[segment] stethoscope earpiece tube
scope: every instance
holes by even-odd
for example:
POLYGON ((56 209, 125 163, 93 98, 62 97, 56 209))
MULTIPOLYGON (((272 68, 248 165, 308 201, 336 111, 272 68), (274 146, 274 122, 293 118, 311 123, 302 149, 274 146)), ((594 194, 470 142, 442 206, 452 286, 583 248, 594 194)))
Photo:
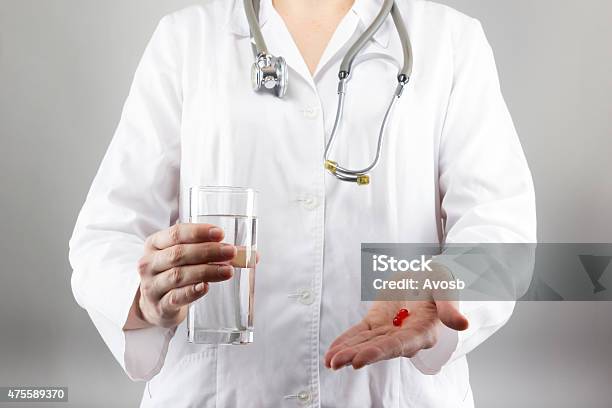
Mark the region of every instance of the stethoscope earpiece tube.
POLYGON ((412 75, 413 63, 413 53, 412 46, 408 32, 398 7, 394 4, 392 8, 391 13, 396 29, 398 32, 401 42, 403 54, 403 66, 398 76, 398 81, 400 82, 407 83, 412 75))
POLYGON ((256 50, 256 55, 267 55, 268 51, 267 46, 259 25, 258 18, 260 0, 244 0, 243 3, 252 38, 254 39, 256 50))
POLYGON ((394 0, 385 0, 380 11, 370 26, 363 32, 349 49, 342 60, 340 67, 340 75, 345 72, 345 77, 350 76, 352 65, 356 56, 379 29, 382 25, 394 5, 394 0))

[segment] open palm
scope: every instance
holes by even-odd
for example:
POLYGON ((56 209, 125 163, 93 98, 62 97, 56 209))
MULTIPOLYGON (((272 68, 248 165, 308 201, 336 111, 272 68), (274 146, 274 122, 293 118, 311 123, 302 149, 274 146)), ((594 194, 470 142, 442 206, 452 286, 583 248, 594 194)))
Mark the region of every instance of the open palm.
POLYGON ((362 321, 349 329, 337 338, 331 345, 325 357, 325 365, 329 368, 338 369, 351 364, 356 370, 369 364, 398 357, 412 357, 420 350, 433 347, 436 343, 439 327, 442 323, 455 330, 466 330, 469 321, 458 311, 458 302, 444 301, 375 301, 362 321), (401 326, 397 327, 393 325, 393 318, 401 308, 409 309, 411 316, 404 320, 401 326))

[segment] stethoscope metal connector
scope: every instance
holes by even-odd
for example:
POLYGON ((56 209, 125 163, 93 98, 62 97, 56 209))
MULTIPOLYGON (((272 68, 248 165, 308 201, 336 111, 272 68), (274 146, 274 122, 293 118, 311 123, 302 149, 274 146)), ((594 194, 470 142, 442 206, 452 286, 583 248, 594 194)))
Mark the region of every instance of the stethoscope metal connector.
POLYGON ((361 175, 356 178, 356 183, 359 185, 369 185, 370 181, 370 179, 369 175, 361 175))
POLYGON ((337 162, 330 160, 325 160, 324 166, 326 170, 328 170, 330 173, 335 174, 337 169, 337 162))
MULTIPOLYGON (((331 173, 332 175, 336 176, 339 174, 337 173, 338 167, 338 163, 332 160, 325 160, 324 165, 325 169, 331 173)), ((366 173, 361 175, 356 175, 352 181, 359 185, 370 185, 370 177, 366 173)), ((350 180, 345 180, 348 181, 350 180)))

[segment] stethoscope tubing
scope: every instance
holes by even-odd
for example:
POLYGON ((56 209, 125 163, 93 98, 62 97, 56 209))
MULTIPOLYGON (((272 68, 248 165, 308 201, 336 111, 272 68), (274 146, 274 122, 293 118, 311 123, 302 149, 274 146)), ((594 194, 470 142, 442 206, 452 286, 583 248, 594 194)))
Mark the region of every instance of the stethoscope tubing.
MULTIPOLYGON (((369 178, 367 174, 377 166, 380 160, 386 128, 392 111, 397 101, 401 97, 404 86, 409 82, 413 66, 413 53, 410 38, 400 12, 394 0, 384 0, 383 6, 373 21, 351 46, 345 55, 340 65, 338 91, 338 101, 333 128, 324 150, 324 164, 326 169, 340 180, 356 182, 360 184, 369 184, 369 178), (403 65, 397 76, 398 85, 387 108, 379 131, 375 157, 369 165, 361 169, 349 169, 339 165, 336 161, 330 159, 332 148, 340 130, 343 114, 347 85, 351 75, 352 66, 357 55, 380 28, 390 13, 402 44, 403 58, 403 65)), ((244 0, 244 7, 251 33, 254 51, 257 57, 268 55, 268 50, 258 22, 258 15, 260 0, 244 0)))
MULTIPOLYGON (((335 163, 334 175, 343 175, 347 177, 352 176, 356 179, 356 177, 365 175, 375 168, 378 164, 380 160, 383 144, 385 131, 392 111, 401 94, 401 90, 396 90, 388 105, 379 131, 379 135, 377 143, 376 153, 374 159, 369 166, 362 169, 348 169, 335 163)), ((328 142, 325 149, 324 155, 324 159, 326 162, 330 160, 330 152, 339 130, 344 108, 344 100, 346 96, 346 90, 344 86, 342 92, 339 91, 338 104, 334 125, 328 142)))

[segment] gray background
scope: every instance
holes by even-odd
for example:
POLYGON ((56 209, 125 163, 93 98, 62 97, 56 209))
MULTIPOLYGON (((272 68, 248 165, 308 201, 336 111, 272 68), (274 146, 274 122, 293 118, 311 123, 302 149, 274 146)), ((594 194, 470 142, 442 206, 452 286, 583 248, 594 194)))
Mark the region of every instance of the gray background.
MULTIPOLYGON (((137 406, 143 386, 129 382, 111 356, 85 313, 76 306, 69 287, 70 269, 67 260, 67 242, 79 208, 116 125, 135 67, 158 19, 166 13, 189 4, 194 1, 106 0, 0 0, 0 227, 1 284, 0 289, 0 385, 69 385, 71 406, 137 406)), ((611 28, 612 3, 608 0, 498 0, 446 0, 451 5, 481 20, 496 54, 505 93, 536 181, 541 242, 610 242, 612 187, 611 79, 612 65, 611 28)), ((610 303, 522 303, 507 326, 470 356, 472 382, 478 407, 530 406, 545 407, 609 407, 612 403, 612 316, 610 303)))

